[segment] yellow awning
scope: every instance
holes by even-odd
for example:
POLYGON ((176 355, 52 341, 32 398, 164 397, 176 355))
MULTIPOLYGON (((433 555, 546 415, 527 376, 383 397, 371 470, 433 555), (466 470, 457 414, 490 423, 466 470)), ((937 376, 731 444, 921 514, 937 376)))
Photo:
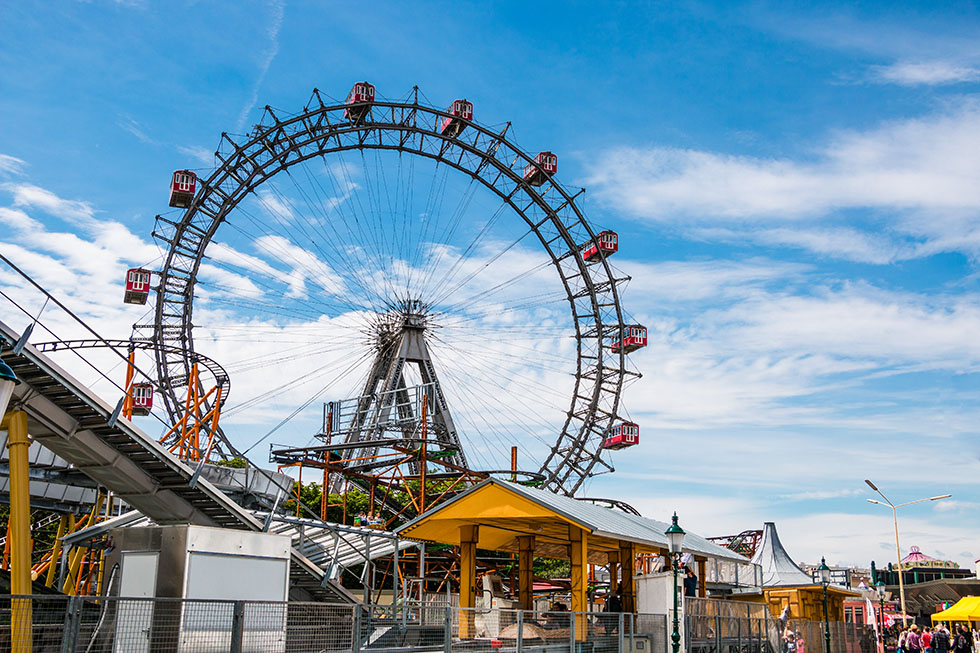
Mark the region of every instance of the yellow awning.
POLYGON ((932 621, 980 621, 980 597, 964 597, 951 607, 943 611, 936 613, 931 616, 932 621))

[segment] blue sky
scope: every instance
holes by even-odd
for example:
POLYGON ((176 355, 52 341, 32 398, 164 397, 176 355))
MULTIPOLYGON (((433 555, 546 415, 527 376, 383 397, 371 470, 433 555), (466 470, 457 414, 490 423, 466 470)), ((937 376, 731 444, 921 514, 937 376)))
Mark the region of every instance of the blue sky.
MULTIPOLYGON (((650 328, 651 345, 631 358, 644 377, 626 391, 626 407, 643 428, 641 446, 613 457, 618 473, 592 480, 588 493, 626 499, 654 518, 677 509, 685 526, 704 535, 724 535, 775 521, 796 558, 864 565, 893 556, 889 515, 868 503, 863 478, 873 478, 896 502, 950 492, 954 499, 906 509, 902 543, 970 565, 979 557, 977 401, 980 397, 977 299, 980 103, 980 16, 970 3, 860 3, 790 6, 786 3, 371 3, 153 3, 133 2, 50 3, 43 11, 15 2, 0 7, 5 36, 0 45, 0 248, 110 336, 124 338, 141 314, 119 304, 121 271, 160 255, 151 237, 154 215, 165 210, 167 178, 177 168, 209 169, 221 132, 245 133, 266 106, 299 111, 314 88, 341 99, 355 80, 369 79, 386 98, 404 97, 415 84, 436 107, 466 96, 483 124, 512 123, 514 140, 528 151, 557 151, 563 184, 587 187, 583 206, 593 224, 618 230, 623 244, 615 266, 633 277, 623 299, 631 314, 650 328)), ((230 420, 241 443, 248 444, 309 397, 307 387, 230 420)), ((234 367, 242 341, 218 330, 209 353, 234 367)), ((280 441, 306 442, 316 420, 316 406, 282 430, 280 441)), ((241 360, 240 398, 262 384, 241 360)), ((227 247, 251 251, 241 233, 227 247)), ((214 324, 243 317, 215 311, 214 324)), ((558 343, 539 357, 564 355, 558 343)))

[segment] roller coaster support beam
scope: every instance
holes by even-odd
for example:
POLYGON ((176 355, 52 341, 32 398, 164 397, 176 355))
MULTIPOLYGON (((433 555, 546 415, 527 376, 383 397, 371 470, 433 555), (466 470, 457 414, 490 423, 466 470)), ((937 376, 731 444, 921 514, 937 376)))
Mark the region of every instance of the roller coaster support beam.
MULTIPOLYGON (((11 594, 25 596, 32 594, 31 577, 31 536, 28 455, 29 446, 27 412, 14 410, 4 414, 0 427, 8 431, 9 483, 9 519, 11 543, 11 594)), ((32 609, 30 599, 13 599, 11 603, 11 650, 15 653, 32 651, 32 609)))

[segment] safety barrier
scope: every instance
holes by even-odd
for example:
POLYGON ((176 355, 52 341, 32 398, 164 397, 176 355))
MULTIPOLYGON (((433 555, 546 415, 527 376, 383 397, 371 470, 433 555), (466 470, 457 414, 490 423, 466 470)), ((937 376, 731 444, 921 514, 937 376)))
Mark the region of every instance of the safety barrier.
POLYGON ((491 609, 463 609, 452 606, 412 605, 366 606, 317 603, 46 596, 18 597, 0 596, 0 650, 63 653, 172 652, 217 653, 299 653, 391 651, 556 652, 633 653, 668 653, 666 616, 645 614, 549 612, 491 609))

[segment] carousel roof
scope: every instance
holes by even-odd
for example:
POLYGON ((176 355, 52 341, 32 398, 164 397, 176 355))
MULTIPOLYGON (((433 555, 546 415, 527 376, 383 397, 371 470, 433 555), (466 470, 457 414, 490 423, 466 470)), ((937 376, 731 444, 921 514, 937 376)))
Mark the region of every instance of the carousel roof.
POLYGON ((794 562, 784 548, 780 541, 773 522, 765 522, 762 540, 751 562, 760 565, 762 572, 762 587, 814 585, 813 579, 794 562))
POLYGON ((922 553, 917 546, 912 546, 908 555, 901 560, 902 563, 932 561, 936 561, 938 560, 922 553))

